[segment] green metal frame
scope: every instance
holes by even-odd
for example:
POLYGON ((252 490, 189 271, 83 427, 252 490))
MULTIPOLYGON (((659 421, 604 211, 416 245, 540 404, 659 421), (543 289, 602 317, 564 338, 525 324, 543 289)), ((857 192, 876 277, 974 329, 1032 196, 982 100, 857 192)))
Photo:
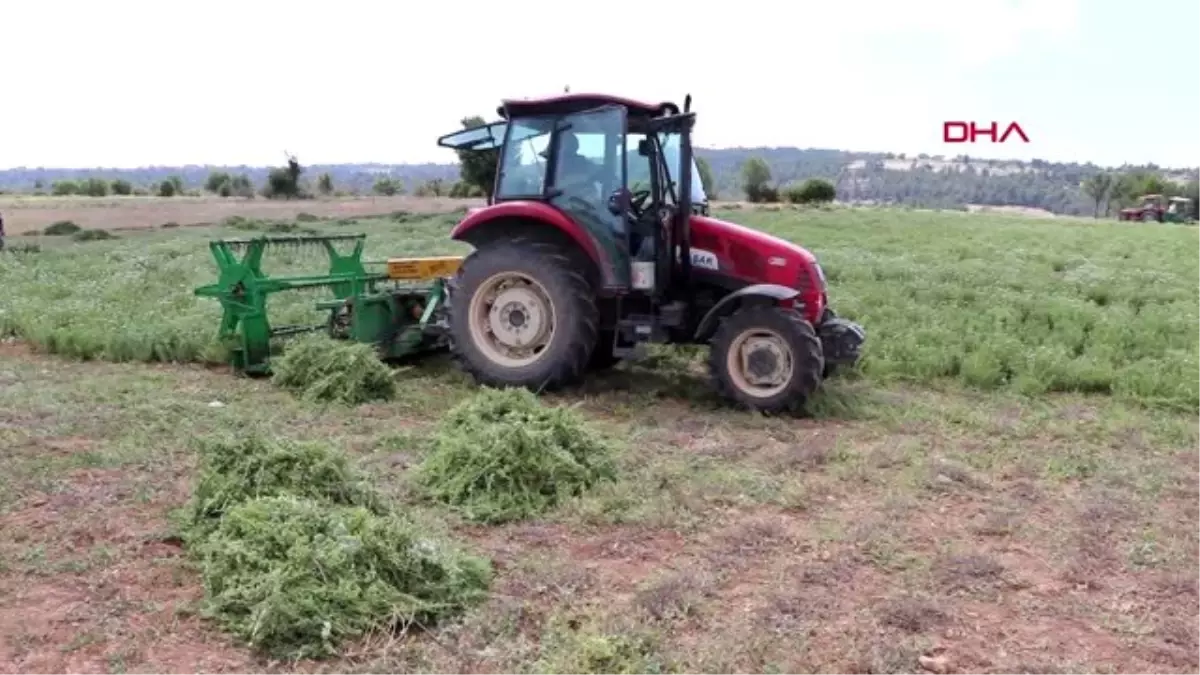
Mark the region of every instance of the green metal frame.
POLYGON ((362 257, 365 241, 365 234, 226 239, 210 242, 210 250, 219 270, 218 281, 195 289, 196 296, 216 298, 224 309, 218 336, 229 348, 231 364, 235 370, 249 374, 269 374, 273 339, 324 329, 336 337, 377 344, 383 358, 397 358, 429 346, 425 329, 444 300, 444 286, 440 278, 429 285, 377 290, 377 284, 389 280, 386 273, 368 271, 362 257), (317 303, 317 309, 330 311, 329 321, 323 324, 273 326, 268 316, 268 296, 279 292, 322 287, 330 288, 331 298, 317 303), (324 275, 270 277, 262 271, 262 259, 270 247, 320 246, 328 256, 328 272, 324 275), (334 244, 353 241, 353 249, 347 254, 339 253, 334 244))

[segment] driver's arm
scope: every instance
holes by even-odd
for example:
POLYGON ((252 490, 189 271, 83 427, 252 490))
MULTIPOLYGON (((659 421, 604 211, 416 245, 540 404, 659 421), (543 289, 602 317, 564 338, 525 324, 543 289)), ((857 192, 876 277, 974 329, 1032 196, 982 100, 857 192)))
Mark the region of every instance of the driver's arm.
POLYGON ((595 165, 584 157, 576 155, 570 157, 569 161, 563 162, 562 169, 559 173, 558 186, 564 189, 594 187, 602 168, 595 165))

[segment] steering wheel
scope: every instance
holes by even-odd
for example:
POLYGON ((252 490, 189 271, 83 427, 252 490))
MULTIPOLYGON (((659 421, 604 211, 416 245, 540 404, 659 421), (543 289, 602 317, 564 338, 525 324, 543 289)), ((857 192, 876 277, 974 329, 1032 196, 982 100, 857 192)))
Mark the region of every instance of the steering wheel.
POLYGON ((646 201, 650 196, 651 192, 649 189, 644 189, 633 192, 630 197, 630 206, 635 215, 640 216, 646 201))

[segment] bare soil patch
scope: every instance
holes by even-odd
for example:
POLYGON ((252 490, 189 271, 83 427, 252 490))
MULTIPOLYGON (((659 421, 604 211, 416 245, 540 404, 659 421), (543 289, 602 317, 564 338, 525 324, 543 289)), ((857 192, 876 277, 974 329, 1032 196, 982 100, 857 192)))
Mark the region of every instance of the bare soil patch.
POLYGON ((1031 207, 1013 206, 1001 206, 987 205, 967 204, 967 211, 974 213, 990 213, 1011 215, 1023 217, 1050 218, 1055 218, 1059 216, 1045 209, 1031 207))
POLYGON ((84 228, 120 231, 159 227, 166 223, 176 223, 183 226, 216 223, 234 215, 249 219, 293 219, 301 212, 324 218, 341 218, 387 214, 397 211, 417 213, 435 213, 451 211, 466 206, 482 206, 483 200, 389 196, 299 200, 280 200, 204 197, 176 197, 58 198, 52 197, 0 199, 0 214, 4 216, 5 230, 8 235, 35 233, 58 221, 71 221, 84 228))
POLYGON ((185 439, 246 422, 288 437, 323 439, 346 447, 379 472, 381 484, 399 484, 423 450, 412 441, 468 389, 434 368, 405 375, 405 384, 423 392, 420 400, 334 410, 300 402, 264 383, 198 367, 67 362, 2 344, 0 367, 12 389, 0 388, 0 446, 15 499, 0 505, 0 670, 30 672, 135 671, 638 672, 1196 672, 1198 579, 1195 431, 1172 431, 1176 422, 1089 398, 1043 399, 1035 405, 1061 408, 1058 431, 1010 423, 1024 402, 1000 398, 980 414, 980 398, 910 389, 877 392, 885 406, 848 418, 778 420, 707 408, 633 379, 617 390, 592 386, 581 407, 592 420, 635 439, 624 455, 621 484, 535 521, 492 527, 468 525, 445 512, 414 502, 413 511, 445 525, 493 561, 498 576, 487 603, 434 633, 372 639, 334 663, 279 664, 261 661, 198 618, 200 586, 173 536, 169 513, 187 499, 194 464, 185 439), (1059 432, 1092 454, 1092 472, 1063 478, 1050 461, 1064 452, 1059 432), (1145 446, 1134 454, 1120 442, 1134 424, 1144 434, 1145 446))
POLYGON ((161 672, 212 672, 243 671, 253 663, 249 656, 203 626, 194 610, 201 593, 177 543, 166 533, 166 513, 175 493, 138 497, 121 470, 77 470, 63 477, 55 492, 32 497, 0 517, 0 529, 7 535, 0 547, 8 567, 0 578, 0 670, 10 672, 120 672, 130 667, 161 672))

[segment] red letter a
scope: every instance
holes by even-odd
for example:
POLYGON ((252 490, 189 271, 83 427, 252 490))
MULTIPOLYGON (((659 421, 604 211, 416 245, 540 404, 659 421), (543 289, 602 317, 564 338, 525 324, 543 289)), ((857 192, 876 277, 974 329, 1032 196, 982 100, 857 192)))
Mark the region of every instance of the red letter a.
POLYGON ((1018 123, 1012 122, 1001 137, 999 142, 1003 143, 1010 133, 1014 131, 1019 134, 1022 139, 1025 143, 1029 142, 1028 137, 1018 123))

